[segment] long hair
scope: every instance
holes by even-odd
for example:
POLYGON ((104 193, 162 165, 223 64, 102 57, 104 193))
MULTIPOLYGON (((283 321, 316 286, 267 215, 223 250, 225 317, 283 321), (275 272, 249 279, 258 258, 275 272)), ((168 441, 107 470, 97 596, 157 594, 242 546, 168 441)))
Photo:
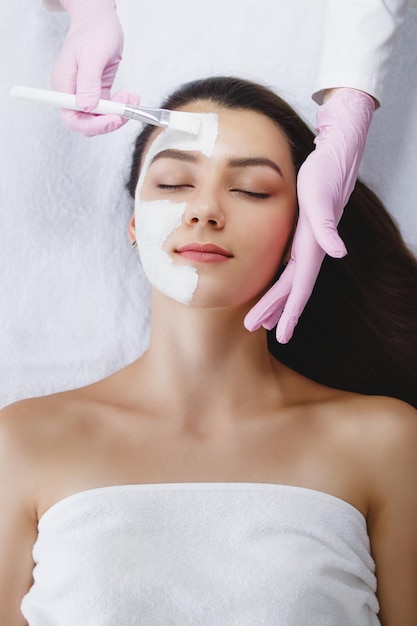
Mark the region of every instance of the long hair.
MULTIPOLYGON (((268 333, 268 348, 276 358, 293 369, 313 380, 331 387, 369 395, 386 395, 401 399, 417 407, 417 260, 406 245, 398 227, 375 194, 358 180, 339 224, 339 232, 348 250, 348 255, 342 259, 325 258, 311 297, 288 344, 282 345, 276 341, 274 329, 268 333)), ((185 84, 168 97, 162 106, 173 110, 199 100, 207 100, 229 109, 256 111, 270 118, 285 134, 289 142, 296 174, 313 147, 314 134, 296 112, 274 92, 259 84, 232 77, 212 77, 185 84)), ((136 140, 127 188, 134 197, 143 152, 153 131, 152 127, 146 126, 136 140)))

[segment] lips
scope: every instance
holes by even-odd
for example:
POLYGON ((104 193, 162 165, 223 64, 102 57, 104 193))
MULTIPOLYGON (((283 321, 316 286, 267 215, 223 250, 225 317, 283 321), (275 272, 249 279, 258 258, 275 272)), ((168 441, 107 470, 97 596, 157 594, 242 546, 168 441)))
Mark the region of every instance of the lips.
POLYGON ((176 249, 176 252, 181 256, 196 262, 211 263, 225 262, 234 256, 226 250, 212 243, 190 243, 176 249))

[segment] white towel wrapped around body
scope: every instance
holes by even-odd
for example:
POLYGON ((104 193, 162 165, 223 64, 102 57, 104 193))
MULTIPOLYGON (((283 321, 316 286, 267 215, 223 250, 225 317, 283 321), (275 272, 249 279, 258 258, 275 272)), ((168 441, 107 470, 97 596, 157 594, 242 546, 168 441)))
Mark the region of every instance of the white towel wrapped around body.
POLYGON ((174 483, 103 487, 77 493, 60 501, 49 509, 39 521, 39 535, 34 550, 34 584, 22 603, 23 613, 31 626, 140 626, 307 626, 375 626, 379 624, 374 568, 364 516, 350 504, 329 494, 301 487, 258 483, 174 483))

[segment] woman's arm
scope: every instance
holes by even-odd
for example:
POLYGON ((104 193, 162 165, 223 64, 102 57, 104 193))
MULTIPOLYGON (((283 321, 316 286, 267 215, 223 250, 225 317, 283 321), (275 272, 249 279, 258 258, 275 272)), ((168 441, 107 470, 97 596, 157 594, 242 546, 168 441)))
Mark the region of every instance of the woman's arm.
POLYGON ((18 417, 13 409, 0 411, 0 575, 0 626, 21 626, 27 624, 20 610, 20 605, 23 597, 31 586, 33 565, 32 556, 32 548, 37 535, 37 523, 33 496, 31 492, 32 484, 28 470, 28 464, 25 460, 19 434, 20 429, 17 424, 18 417))
POLYGON ((368 522, 372 551, 376 563, 377 593, 380 604, 380 618, 382 626, 416 626, 417 618, 417 411, 405 404, 395 402, 395 408, 390 415, 379 415, 380 425, 376 429, 374 441, 369 452, 374 464, 375 497, 371 504, 368 522))

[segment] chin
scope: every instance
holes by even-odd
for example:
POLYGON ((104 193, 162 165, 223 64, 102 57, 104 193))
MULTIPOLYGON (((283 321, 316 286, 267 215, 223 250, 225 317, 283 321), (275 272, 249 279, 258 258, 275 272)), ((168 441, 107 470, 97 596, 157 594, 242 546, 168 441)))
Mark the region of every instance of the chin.
POLYGON ((252 280, 252 285, 248 284, 247 280, 233 283, 230 279, 226 280, 221 280, 217 277, 209 276, 199 273, 199 278, 197 287, 189 305, 197 307, 217 309, 234 308, 240 308, 246 312, 264 295, 271 285, 271 280, 268 275, 268 279, 261 282, 258 276, 256 281, 252 280))

